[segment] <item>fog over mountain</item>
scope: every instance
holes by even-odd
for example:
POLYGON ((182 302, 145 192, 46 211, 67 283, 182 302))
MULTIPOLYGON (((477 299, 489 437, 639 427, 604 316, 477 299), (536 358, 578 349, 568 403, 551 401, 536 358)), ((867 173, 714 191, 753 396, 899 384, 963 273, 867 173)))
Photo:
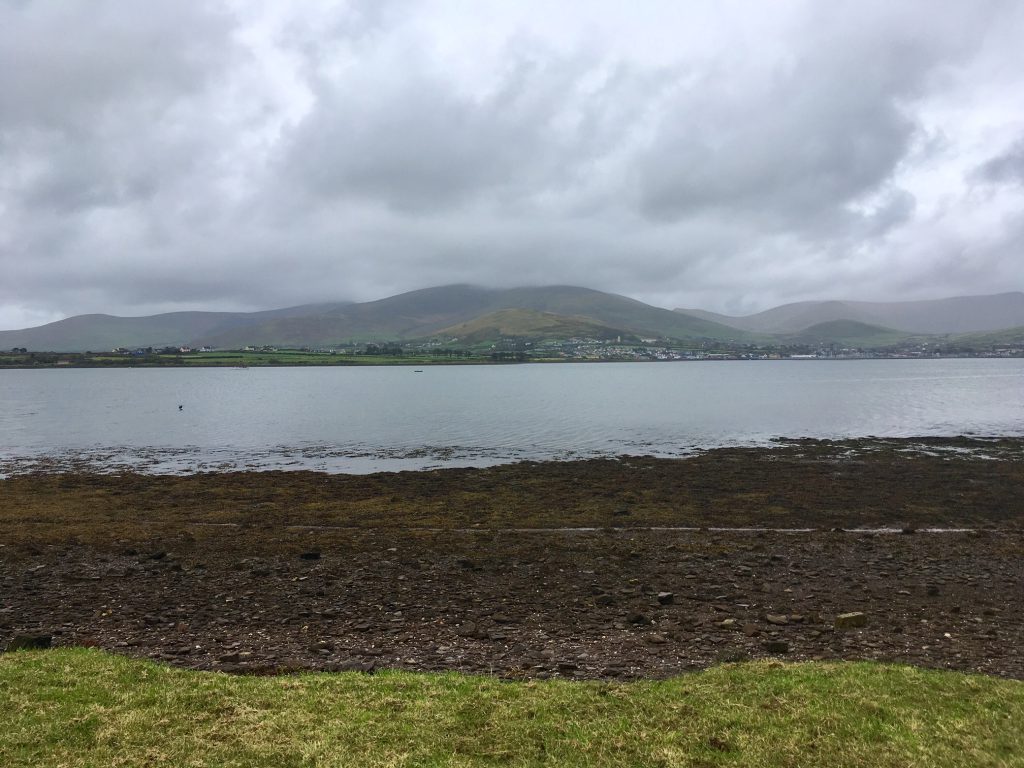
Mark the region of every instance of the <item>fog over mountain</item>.
POLYGON ((660 307, 698 307, 728 316, 745 316, 780 305, 836 297, 876 303, 1024 291, 1024 4, 1010 0, 869 0, 744 2, 738 0, 650 1, 641 10, 610 0, 583 3, 324 0, 296 3, 189 0, 168 4, 68 0, 59 2, 0 2, 0 329, 23 328, 84 314, 143 316, 179 311, 246 312, 343 300, 366 303, 430 285, 470 284, 503 289, 519 286, 584 285, 660 307))

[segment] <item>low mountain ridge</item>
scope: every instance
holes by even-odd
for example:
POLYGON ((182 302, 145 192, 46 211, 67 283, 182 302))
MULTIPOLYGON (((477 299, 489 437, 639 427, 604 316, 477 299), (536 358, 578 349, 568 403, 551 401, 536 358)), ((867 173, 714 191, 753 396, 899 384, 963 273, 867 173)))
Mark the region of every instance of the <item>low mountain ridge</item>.
POLYGON ((70 351, 107 350, 117 347, 166 347, 192 343, 198 339, 207 338, 258 322, 271 322, 276 318, 285 319, 316 315, 328 309, 345 306, 340 304, 315 304, 249 313, 187 311, 137 317, 124 317, 102 314, 78 315, 41 326, 21 330, 0 331, 0 349, 23 347, 38 351, 70 351))
POLYGON ((76 351, 145 346, 207 345, 219 348, 238 348, 250 345, 291 347, 336 345, 344 342, 389 341, 428 338, 448 328, 503 310, 524 310, 576 318, 636 335, 682 339, 716 339, 747 340, 754 337, 742 331, 650 305, 622 296, 574 286, 552 286, 535 288, 489 289, 466 285, 452 285, 414 291, 370 302, 309 305, 258 313, 176 313, 140 318, 120 318, 109 316, 79 316, 36 328, 17 331, 0 331, 0 348, 25 347, 34 350, 76 351))
POLYGON ((950 334, 991 332, 1024 325, 1024 291, 989 295, 952 297, 942 299, 902 302, 812 301, 787 304, 747 316, 730 316, 702 310, 680 308, 675 311, 750 332, 774 334, 796 334, 822 323, 843 320, 854 321, 913 334, 950 334))
POLYGON ((142 317, 82 315, 30 329, 0 331, 0 350, 24 347, 34 351, 98 351, 121 347, 210 346, 227 349, 249 346, 318 347, 354 343, 427 339, 440 335, 481 337, 485 329, 497 336, 516 335, 614 337, 658 338, 692 342, 840 344, 859 347, 886 346, 920 335, 951 337, 966 334, 987 334, 1024 326, 1024 292, 897 303, 834 301, 792 303, 745 317, 731 317, 701 310, 667 310, 616 294, 571 286, 493 289, 464 285, 451 285, 418 290, 370 302, 313 304, 259 312, 178 312, 142 317))
POLYGON ((913 337, 912 334, 854 320, 834 320, 816 324, 795 334, 779 335, 783 343, 816 346, 827 346, 833 344, 846 348, 875 348, 892 346, 904 342, 913 337))

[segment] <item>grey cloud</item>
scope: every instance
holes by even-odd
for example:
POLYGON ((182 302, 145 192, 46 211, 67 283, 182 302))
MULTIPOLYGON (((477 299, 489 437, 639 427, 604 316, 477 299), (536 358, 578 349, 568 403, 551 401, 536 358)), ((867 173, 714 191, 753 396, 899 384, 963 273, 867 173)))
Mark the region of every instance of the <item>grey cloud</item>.
POLYGON ((5 129, 20 127, 64 133, 93 128, 92 120, 118 120, 116 107, 122 107, 126 98, 132 99, 135 110, 145 105, 159 113, 163 99, 199 87, 222 60, 230 20, 204 3, 126 4, 108 0, 60 2, 0 3, 0 115, 5 129))
POLYGON ((1020 138, 1005 151, 991 158, 976 168, 971 175, 972 179, 993 183, 1012 183, 1024 185, 1024 138, 1020 138))
POLYGON ((0 185, 13 191, 9 205, 24 217, 21 228, 30 233, 39 217, 52 208, 72 219, 96 208, 115 208, 144 202, 223 151, 211 143, 223 139, 204 131, 211 121, 200 104, 210 84, 222 76, 232 48, 227 16, 211 12, 206 5, 157 6, 125 5, 107 0, 99 2, 0 4, 0 185))
POLYGON ((588 183, 589 164, 602 158, 618 146, 645 99, 663 85, 659 76, 633 71, 624 66, 606 67, 602 61, 586 56, 562 57, 540 50, 536 55, 510 54, 510 66, 487 95, 459 93, 441 72, 420 72, 415 56, 401 64, 409 69, 404 77, 375 80, 373 71, 324 86, 315 108, 289 137, 282 160, 282 173, 316 197, 366 197, 404 211, 434 211, 464 204, 492 201, 515 207, 551 198, 588 183))
MULTIPOLYGON (((34 293, 37 306, 88 308, 95 296, 109 292, 124 306, 143 290, 169 256, 159 249, 161 238, 171 238, 179 250, 188 239, 189 217, 181 215, 202 198, 209 204, 218 191, 214 180, 225 152, 222 116, 210 107, 225 108, 218 93, 235 52, 229 16, 206 4, 138 6, 107 2, 0 4, 0 227, 8 234, 0 258, 16 270, 20 281, 0 287, 0 303, 16 301, 34 293), (113 285, 129 275, 134 289, 114 290, 113 285)), ((171 263, 188 257, 172 250, 171 263)))
MULTIPOLYGON (((979 167, 973 180, 988 184, 981 203, 963 184, 962 169, 985 118, 957 119, 955 95, 972 91, 1006 60, 1023 16, 1004 3, 798 3, 763 10, 745 5, 734 37, 690 51, 703 19, 698 11, 674 48, 652 52, 608 46, 573 29, 548 28, 541 38, 520 27, 500 30, 501 46, 485 49, 472 35, 492 22, 463 25, 477 5, 451 16, 442 4, 364 1, 303 7, 270 3, 182 2, 164 6, 99 2, 17 3, 0 1, 0 305, 31 315, 104 311, 139 314, 157 308, 253 309, 331 299, 367 299, 426 285, 468 281, 491 286, 570 282, 680 305, 688 295, 713 308, 758 309, 771 302, 840 295, 870 299, 1021 288, 1017 218, 1024 151, 1019 142, 979 167), (758 13, 788 15, 771 40, 759 38, 758 13), (973 67, 980 50, 989 69, 973 67), (444 45, 430 37, 444 26, 444 45)), ((637 41, 661 16, 624 17, 637 41)), ((542 6, 518 6, 540 26, 550 21, 542 6)), ((1014 119, 1004 104, 999 120, 1014 119)))
POLYGON ((932 75, 976 46, 985 27, 981 13, 966 20, 957 32, 927 37, 902 24, 885 23, 885 14, 872 12, 872 4, 857 4, 865 18, 851 18, 838 7, 816 13, 801 36, 805 43, 773 71, 749 73, 726 61, 698 83, 681 89, 662 119, 654 139, 641 160, 636 179, 643 211, 656 219, 675 219, 715 208, 764 219, 766 226, 785 229, 841 225, 850 219, 845 206, 880 189, 892 176, 912 146, 918 126, 908 105, 925 91, 932 75))
POLYGON ((112 207, 147 199, 154 195, 170 168, 161 168, 158 158, 148 158, 140 162, 137 158, 130 158, 131 149, 123 146, 116 148, 107 140, 84 139, 76 142, 56 141, 42 141, 34 156, 47 158, 38 168, 31 182, 25 184, 22 199, 25 206, 36 211, 47 208, 70 214, 80 210, 102 207, 112 207))

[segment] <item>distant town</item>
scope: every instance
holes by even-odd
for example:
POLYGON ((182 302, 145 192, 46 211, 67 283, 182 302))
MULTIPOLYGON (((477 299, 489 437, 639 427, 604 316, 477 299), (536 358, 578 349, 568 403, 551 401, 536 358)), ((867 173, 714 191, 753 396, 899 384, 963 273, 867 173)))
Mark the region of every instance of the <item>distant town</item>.
POLYGON ((219 349, 209 346, 116 347, 105 351, 66 352, 34 351, 21 346, 0 353, 0 368, 53 367, 248 366, 436 364, 475 364, 498 363, 713 361, 732 360, 813 360, 963 358, 1024 358, 1024 344, 976 346, 922 342, 899 344, 883 348, 862 348, 828 344, 764 345, 716 341, 684 342, 656 338, 608 339, 577 337, 559 340, 538 340, 510 337, 488 343, 460 346, 458 338, 380 342, 350 342, 320 347, 288 347, 249 345, 239 349, 219 349))

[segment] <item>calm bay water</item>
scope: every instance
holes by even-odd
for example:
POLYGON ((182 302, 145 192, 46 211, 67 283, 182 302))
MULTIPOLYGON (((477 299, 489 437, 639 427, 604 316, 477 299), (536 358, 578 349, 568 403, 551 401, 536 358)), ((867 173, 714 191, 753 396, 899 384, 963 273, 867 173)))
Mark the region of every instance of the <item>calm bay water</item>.
POLYGON ((890 436, 1024 435, 1024 360, 934 360, 786 361, 429 367, 418 373, 409 367, 216 369, 0 370, 0 474, 45 465, 137 468, 155 472, 257 468, 301 468, 353 472, 626 454, 680 455, 715 446, 768 444, 774 438, 890 436))

